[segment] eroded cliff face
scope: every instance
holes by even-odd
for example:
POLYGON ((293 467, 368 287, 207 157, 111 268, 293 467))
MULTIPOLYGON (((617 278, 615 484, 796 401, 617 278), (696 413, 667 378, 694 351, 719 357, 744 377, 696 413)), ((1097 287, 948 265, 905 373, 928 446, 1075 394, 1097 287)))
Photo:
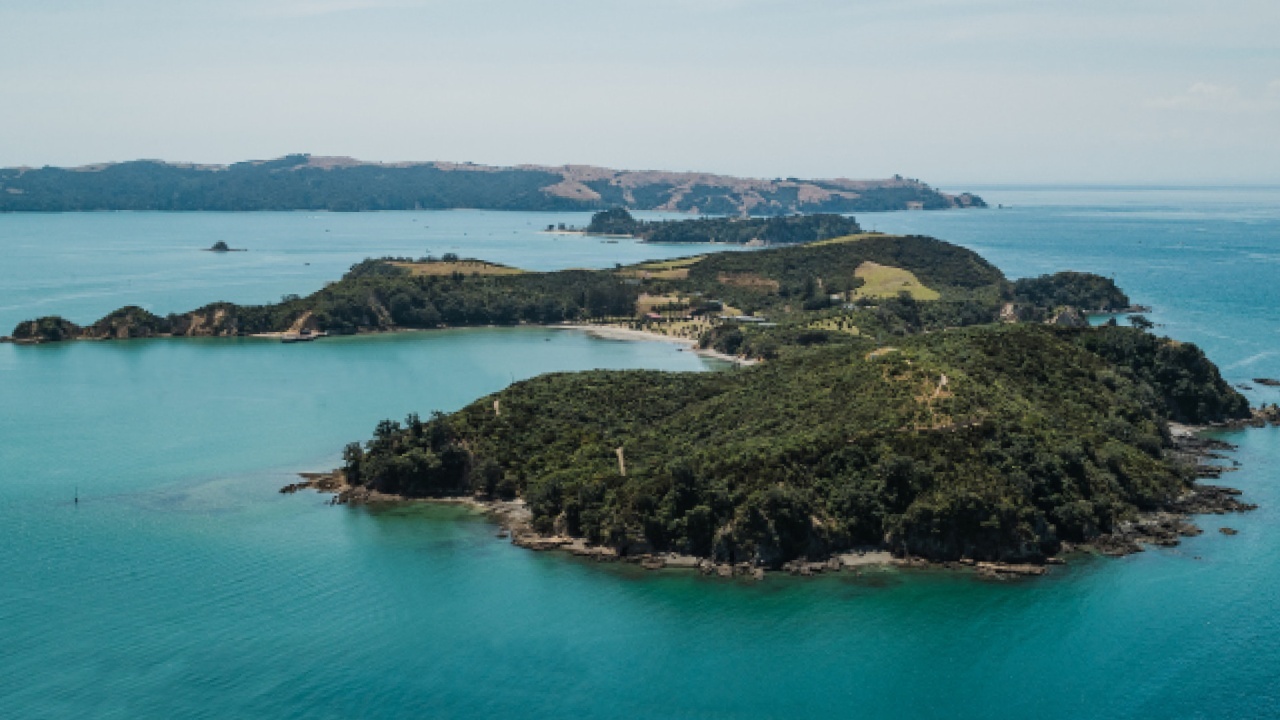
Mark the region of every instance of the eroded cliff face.
POLYGON ((187 337, 223 337, 243 334, 238 317, 224 308, 213 308, 200 310, 174 317, 170 331, 171 335, 187 337))

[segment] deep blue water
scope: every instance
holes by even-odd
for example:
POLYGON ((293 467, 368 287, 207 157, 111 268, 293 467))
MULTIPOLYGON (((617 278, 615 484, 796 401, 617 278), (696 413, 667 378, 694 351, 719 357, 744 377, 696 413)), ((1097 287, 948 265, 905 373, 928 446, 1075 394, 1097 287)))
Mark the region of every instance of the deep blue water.
MULTIPOLYGON (((483 519, 451 507, 381 511, 327 506, 321 495, 276 493, 295 471, 331 467, 343 443, 366 437, 379 418, 455 407, 517 379, 548 371, 596 367, 707 368, 702 360, 667 344, 599 341, 571 331, 519 329, 419 333, 289 345, 253 340, 169 340, 0 348, 0 716, 20 718, 679 717, 1276 718, 1280 686, 1280 430, 1229 433, 1243 468, 1226 479, 1262 508, 1248 515, 1201 519, 1207 533, 1175 549, 1077 563, 1038 581, 998 584, 943 572, 883 572, 806 580, 778 577, 756 584, 590 563, 513 548, 483 519)), ((601 266, 687 251, 544 236, 522 229, 581 219, 516 213, 401 213, 318 216, 267 213, 219 215, 127 214, 0 216, 0 329, 46 310, 86 321, 126 301, 170 312, 217 299, 256 301, 314 289, 365 255, 457 252, 528 267, 601 266), (193 251, 218 239, 255 249, 223 257, 193 251), (460 223, 427 244, 404 225, 443 226, 460 223), (296 230, 308 222, 327 224, 330 239, 296 230)), ((861 218, 882 231, 930 233, 975 248, 1014 277, 1069 268, 1112 274, 1170 335, 1203 346, 1234 382, 1280 373, 1276 275, 1280 252, 1280 191, 996 190, 981 193, 1008 209, 957 213, 894 213, 861 218)), ((1257 388, 1250 399, 1275 401, 1280 393, 1257 388)))

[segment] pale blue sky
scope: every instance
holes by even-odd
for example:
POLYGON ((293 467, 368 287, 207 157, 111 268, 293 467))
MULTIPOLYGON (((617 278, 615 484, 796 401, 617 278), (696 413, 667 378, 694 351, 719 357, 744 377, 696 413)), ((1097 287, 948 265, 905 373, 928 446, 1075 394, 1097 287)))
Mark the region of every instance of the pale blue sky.
POLYGON ((879 177, 899 173, 939 184, 1003 182, 1280 182, 1280 3, 1276 0, 843 0, 218 0, 0 0, 0 165, 63 165, 144 157, 216 163, 305 152, 385 160, 450 160, 500 164, 573 162, 628 168, 687 169, 762 176, 879 177))

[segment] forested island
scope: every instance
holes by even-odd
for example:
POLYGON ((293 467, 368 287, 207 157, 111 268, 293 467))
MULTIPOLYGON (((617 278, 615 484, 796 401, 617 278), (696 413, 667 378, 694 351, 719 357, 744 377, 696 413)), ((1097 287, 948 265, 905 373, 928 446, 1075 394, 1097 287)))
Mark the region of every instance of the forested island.
MULTIPOLYGON (((581 538, 620 554, 676 553, 749 568, 779 568, 792 561, 821 562, 857 548, 885 549, 901 557, 1039 564, 1073 544, 1092 542, 1110 548, 1132 545, 1124 526, 1147 512, 1226 508, 1196 494, 1191 466, 1177 457, 1167 419, 1207 422, 1245 416, 1248 408, 1195 348, 1175 350, 1130 328, 1070 329, 1024 324, 909 336, 888 347, 866 341, 842 347, 810 348, 737 372, 694 374, 633 371, 557 374, 524 381, 453 414, 379 424, 372 441, 347 447, 342 477, 355 499, 365 490, 393 496, 521 498, 527 503, 532 531, 542 537, 581 538)), ((1172 532, 1195 532, 1186 525, 1172 525, 1172 532)))
POLYGON ((444 326, 593 323, 671 333, 762 363, 726 372, 693 374, 635 371, 551 374, 516 384, 453 413, 381 422, 371 440, 346 447, 343 467, 314 484, 338 492, 343 503, 402 498, 464 498, 521 507, 517 538, 533 548, 582 543, 599 557, 642 559, 653 567, 688 556, 728 574, 828 566, 857 548, 940 561, 1040 564, 1082 544, 1116 554, 1198 532, 1185 514, 1249 509, 1231 491, 1194 481, 1217 470, 1197 463, 1210 444, 1179 440, 1170 423, 1198 425, 1246 421, 1253 411, 1198 348, 1131 327, 1088 327, 1086 312, 1123 310, 1131 301, 1110 279, 1077 272, 1012 281, 974 252, 928 237, 862 234, 806 245, 651 262, 608 270, 537 273, 456 257, 367 260, 317 294, 263 306, 214 305, 167 318, 125 307, 84 328, 54 316, 20 324, 13 338, 25 342, 174 335, 229 335, 310 328, 335 334, 444 326))
POLYGON ((272 160, 210 165, 143 160, 68 168, 0 168, 0 212, 40 211, 47 212, 116 210, 191 211, 329 210, 356 211, 466 208, 535 211, 583 211, 619 206, 637 210, 660 210, 725 215, 769 215, 824 212, 841 213, 890 210, 986 207, 981 198, 971 194, 948 195, 916 180, 897 177, 881 180, 849 180, 751 179, 701 173, 614 170, 580 165, 495 167, 464 163, 428 162, 381 163, 297 154, 272 160))
POLYGON ((596 213, 584 231, 588 234, 631 237, 654 243, 719 243, 762 246, 767 245, 801 244, 853 235, 861 233, 861 228, 854 218, 830 213, 764 217, 726 217, 654 221, 637 220, 624 208, 618 207, 596 213))

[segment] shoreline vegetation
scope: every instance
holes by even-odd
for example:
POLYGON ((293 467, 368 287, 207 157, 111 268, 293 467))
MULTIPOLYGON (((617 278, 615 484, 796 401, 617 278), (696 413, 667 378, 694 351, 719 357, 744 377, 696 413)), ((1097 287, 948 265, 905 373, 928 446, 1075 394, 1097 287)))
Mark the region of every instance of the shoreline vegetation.
MULTIPOLYGON (((275 304, 249 306, 217 301, 192 311, 161 316, 137 306, 124 306, 83 327, 57 315, 20 322, 5 340, 25 344, 81 339, 124 339, 154 337, 218 337, 310 331, 338 335, 404 329, 498 325, 581 323, 623 326, 698 340, 700 347, 754 359, 771 359, 781 347, 848 343, 860 338, 893 336, 982 323, 1050 320, 1061 325, 1084 325, 1084 314, 1117 312, 1132 305, 1110 280, 1083 273, 1066 273, 1008 282, 998 270, 972 252, 932 238, 865 233, 748 253, 714 253, 598 270, 532 272, 449 253, 439 257, 370 259, 357 264, 341 279, 306 297, 288 295, 275 304)), ((691 220, 674 224, 698 226, 703 221, 691 220)))
MULTIPOLYGON (((1280 412, 1252 413, 1199 354, 1190 351, 1173 366, 1130 375, 1105 357, 1137 341, 1140 331, 1128 328, 1087 329, 1024 325, 999 328, 978 327, 905 339, 889 352, 808 351, 732 373, 699 374, 600 372, 550 375, 518 383, 452 414, 381 423, 369 443, 348 445, 344 466, 309 486, 335 493, 335 504, 361 504, 413 499, 466 498, 478 508, 506 508, 519 499, 527 514, 501 518, 516 544, 536 550, 560 549, 599 560, 635 562, 651 568, 696 566, 707 574, 761 576, 772 569, 806 575, 860 565, 849 555, 874 551, 895 564, 973 568, 989 576, 1038 575, 1070 553, 1130 554, 1147 545, 1170 546, 1201 532, 1189 517, 1251 510, 1234 489, 1197 482, 1232 470, 1212 463, 1232 446, 1194 435, 1196 429, 1280 424, 1280 412), (1185 371, 1197 365, 1204 374, 1194 390, 1185 371), (1168 419, 1175 416, 1198 423, 1195 428, 1168 419)), ((1154 357, 1126 360, 1135 369, 1154 357)))
MULTIPOLYGON (((595 213, 587 227, 579 231, 584 235, 604 238, 633 239, 649 243, 677 244, 681 243, 722 244, 761 247, 810 243, 858 235, 864 232, 855 219, 836 214, 820 214, 762 217, 706 218, 687 220, 644 221, 635 219, 626 208, 617 207, 595 213)), ((548 225, 547 232, 572 232, 577 230, 560 230, 548 225)))
MULTIPOLYGON (((696 571, 705 576, 762 580, 771 572, 807 577, 846 572, 857 574, 888 568, 938 569, 973 573, 985 579, 1006 580, 1047 575, 1051 567, 1070 564, 1074 557, 1120 557, 1145 551, 1146 547, 1177 547, 1184 538, 1202 535, 1204 531, 1192 518, 1196 516, 1216 516, 1253 511, 1258 506, 1240 501, 1240 490, 1219 485, 1193 484, 1167 510, 1140 512, 1112 532, 1078 544, 1064 543, 1059 553, 1031 562, 982 561, 969 558, 942 560, 896 553, 887 544, 851 547, 819 559, 793 559, 776 568, 748 562, 723 562, 713 558, 675 552, 652 552, 652 548, 622 549, 605 544, 593 544, 583 537, 541 533, 535 528, 531 511, 523 500, 472 496, 420 497, 385 493, 349 483, 343 470, 298 473, 303 480, 280 487, 280 494, 292 494, 307 489, 332 496, 328 504, 377 507, 421 503, 463 506, 484 516, 498 527, 496 537, 530 551, 559 552, 597 562, 634 564, 651 571, 668 569, 696 571)), ((1218 478, 1235 466, 1206 465, 1203 460, 1228 460, 1222 453, 1236 450, 1234 445, 1200 436, 1208 430, 1246 426, 1238 422, 1219 426, 1189 426, 1171 423, 1175 451, 1195 466, 1198 479, 1218 478)), ((1231 527, 1222 527, 1218 530, 1227 537, 1237 533, 1231 527)), ((1280 426, 1280 415, 1267 420, 1272 426, 1280 426)))
POLYGON ((450 162, 365 162, 350 158, 297 154, 270 160, 210 165, 143 160, 68 168, 0 168, 0 212, 74 212, 107 210, 208 211, 325 210, 343 212, 389 210, 466 209, 542 211, 587 211, 619 206, 633 209, 720 215, 788 215, 794 213, 840 213, 987 207, 976 194, 945 194, 918 180, 896 176, 881 180, 745 178, 690 172, 631 171, 576 165, 502 167, 450 162))
POLYGON ((931 237, 860 234, 748 253, 715 253, 592 271, 531 272, 459 257, 369 259, 314 295, 259 307, 220 303, 162 318, 139 308, 123 308, 84 328, 52 316, 18 325, 14 341, 319 332, 346 334, 485 325, 531 325, 575 329, 617 339, 663 339, 746 365, 726 373, 602 371, 548 374, 514 384, 453 413, 380 422, 369 442, 348 444, 339 470, 289 487, 326 489, 343 505, 417 498, 461 502, 500 514, 518 545, 661 567, 696 565, 704 572, 731 576, 781 570, 803 574, 866 565, 866 552, 887 553, 896 564, 971 567, 989 576, 1035 575, 1079 548, 1120 555, 1199 533, 1189 515, 1249 511, 1236 490, 1196 482, 1231 470, 1213 464, 1230 447, 1184 428, 1280 425, 1280 407, 1252 409, 1196 346, 1153 335, 1143 327, 1088 326, 1086 315, 1131 310, 1135 305, 1110 279, 1075 271, 1011 281, 977 254, 931 237))

